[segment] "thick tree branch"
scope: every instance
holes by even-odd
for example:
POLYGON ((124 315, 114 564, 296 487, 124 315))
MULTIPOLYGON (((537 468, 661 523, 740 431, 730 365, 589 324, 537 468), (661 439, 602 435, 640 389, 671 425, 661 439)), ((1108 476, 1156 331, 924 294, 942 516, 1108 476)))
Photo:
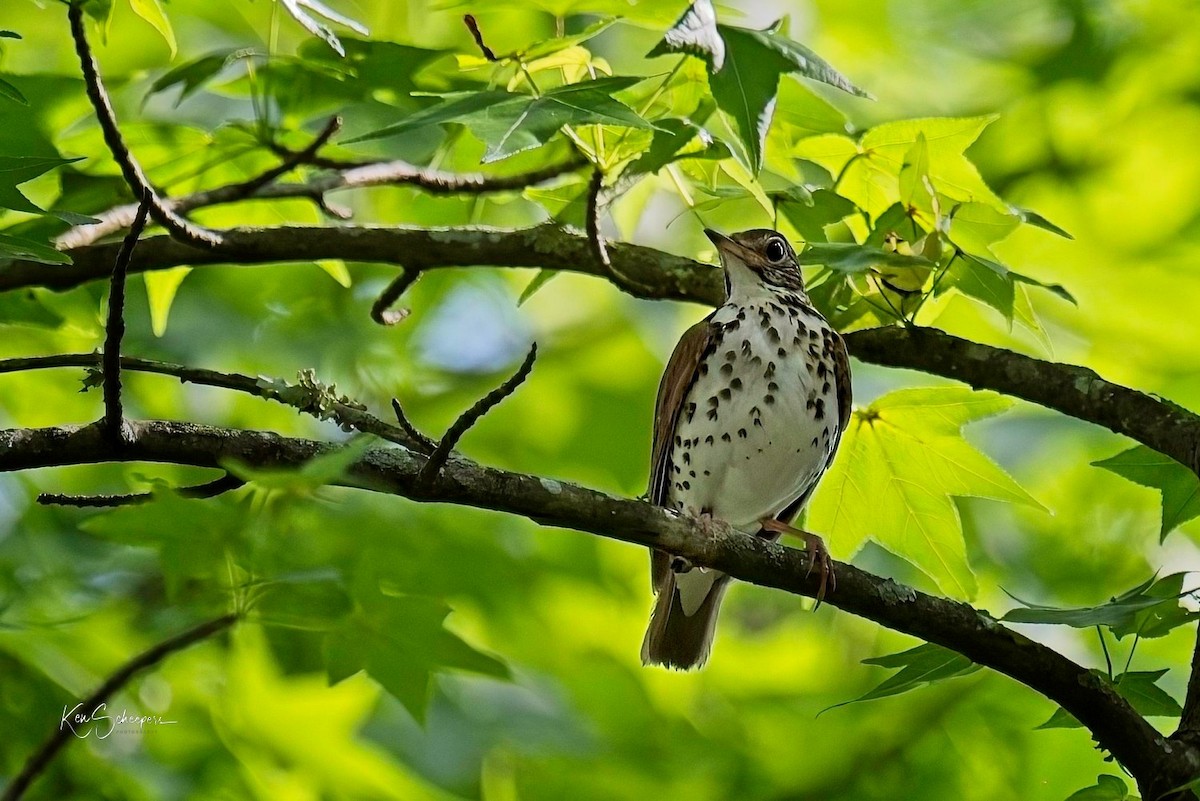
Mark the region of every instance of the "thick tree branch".
MULTIPOLYGON (((676 553, 699 565, 719 569, 742 580, 812 597, 818 590, 816 577, 808 577, 806 552, 745 535, 721 525, 701 528, 692 520, 639 500, 624 499, 568 483, 481 466, 453 455, 429 487, 418 485, 425 459, 404 449, 373 449, 352 466, 344 484, 421 500, 459 504, 525 516, 543 525, 575 529, 676 553)), ((1180 744, 1171 745, 1105 681, 1058 653, 998 623, 994 618, 968 605, 931 596, 839 562, 837 588, 826 595, 825 602, 888 627, 955 650, 1030 687, 1058 703, 1090 729, 1099 743, 1142 782, 1162 787, 1179 786, 1191 778, 1192 751, 1180 744)), ((144 461, 214 467, 231 458, 259 468, 295 468, 336 445, 257 431, 218 428, 178 422, 142 421, 129 423, 131 437, 119 454, 108 447, 98 425, 0 431, 0 471, 116 461, 144 461)))
MULTIPOLYGON (((158 664, 170 655, 226 629, 238 620, 236 615, 230 614, 207 621, 156 645, 136 656, 108 677, 99 688, 75 708, 90 716, 103 703, 127 684, 138 673, 158 664)), ((74 737, 72 727, 68 724, 62 724, 53 731, 34 754, 28 759, 20 772, 5 789, 0 801, 16 801, 24 795, 29 786, 45 769, 58 753, 74 737)))
POLYGON ((1200 475, 1200 415, 1165 400, 1104 380, 1091 369, 1039 359, 959 338, 938 330, 890 328, 871 329, 849 333, 844 339, 855 357, 876 364, 914 369, 959 380, 977 389, 988 389, 1024 399, 1129 437, 1174 459, 1200 475))
MULTIPOLYGON (((628 276, 627 291, 642 298, 684 300, 713 305, 724 300, 721 272, 708 265, 633 244, 611 243, 607 248, 615 272, 598 263, 587 236, 551 225, 515 230, 465 228, 421 229, 346 226, 334 228, 292 227, 229 230, 225 233, 227 249, 221 253, 196 250, 163 235, 142 240, 129 266, 132 273, 183 265, 256 264, 332 258, 398 264, 415 271, 470 265, 559 269, 589 274, 617 282, 628 276)), ((863 361, 925 371, 1019 397, 1097 424, 1127 436, 1173 458, 1200 475, 1200 416, 1170 402, 1103 380, 1088 368, 1057 364, 959 338, 930 328, 907 330, 898 327, 852 332, 845 337, 853 355, 863 361)), ((75 263, 53 267, 19 260, 0 267, 0 292, 34 285, 63 290, 106 276, 116 252, 115 244, 98 244, 67 251, 75 263)))

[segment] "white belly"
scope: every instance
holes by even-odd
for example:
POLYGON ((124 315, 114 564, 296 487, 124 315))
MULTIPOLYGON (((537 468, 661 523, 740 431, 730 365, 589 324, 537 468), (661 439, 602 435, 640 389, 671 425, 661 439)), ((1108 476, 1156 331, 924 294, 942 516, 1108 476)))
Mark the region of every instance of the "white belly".
MULTIPOLYGON (((745 306, 735 329, 725 329, 720 343, 691 388, 676 428, 678 439, 671 455, 669 500, 677 506, 710 514, 752 534, 764 517, 775 517, 811 488, 827 466, 832 451, 839 411, 832 370, 809 370, 809 345, 821 351, 825 321, 804 314, 794 317, 774 315, 768 327, 755 305, 745 306)), ((737 318, 737 306, 720 309, 713 322, 727 324, 737 318)))

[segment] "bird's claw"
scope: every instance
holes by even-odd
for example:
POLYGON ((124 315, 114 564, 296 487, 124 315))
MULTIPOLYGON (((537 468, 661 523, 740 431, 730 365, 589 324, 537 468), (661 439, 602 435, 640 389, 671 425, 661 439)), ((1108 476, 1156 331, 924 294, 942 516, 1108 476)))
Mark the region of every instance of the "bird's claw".
POLYGON ((833 566, 833 561, 823 540, 820 536, 796 528, 773 518, 760 521, 762 528, 767 531, 778 533, 789 533, 799 536, 805 541, 808 558, 808 568, 805 575, 806 579, 810 577, 814 569, 818 571, 819 583, 814 610, 819 607, 826 595, 827 589, 831 591, 836 590, 836 577, 833 566))

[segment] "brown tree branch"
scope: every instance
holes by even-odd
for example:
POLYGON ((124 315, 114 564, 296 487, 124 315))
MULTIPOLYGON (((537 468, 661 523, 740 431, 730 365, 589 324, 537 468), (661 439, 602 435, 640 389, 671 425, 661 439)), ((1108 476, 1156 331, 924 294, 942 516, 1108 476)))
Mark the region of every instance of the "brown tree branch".
POLYGON ((124 310, 127 270, 133 252, 145 226, 151 201, 151 194, 148 189, 144 194, 134 221, 118 252, 111 276, 105 341, 102 361, 103 379, 103 391, 105 410, 104 418, 106 431, 112 445, 119 446, 122 440, 123 411, 121 393, 121 344, 125 330, 124 310))
MULTIPOLYGON (((418 486, 425 459, 405 449, 370 449, 349 471, 343 484, 420 500, 465 505, 529 517, 542 525, 581 530, 678 554, 695 564, 717 569, 745 581, 814 597, 819 579, 808 576, 806 552, 737 532, 720 524, 702 528, 693 520, 639 500, 625 499, 564 482, 480 466, 460 456, 451 457, 433 487, 418 486)), ((958 651, 974 661, 1016 679, 1056 702, 1087 726, 1099 742, 1147 788, 1169 789, 1191 780, 1196 751, 1179 743, 1169 744, 1108 682, 1049 648, 1031 640, 969 605, 932 596, 839 562, 837 588, 827 593, 825 602, 888 627, 958 651)), ((131 441, 118 453, 107 446, 98 425, 0 431, 0 471, 118 461, 143 461, 214 467, 232 458, 257 468, 295 468, 337 446, 270 433, 160 421, 130 421, 131 441)))
MULTIPOLYGON (((151 492, 109 495, 72 495, 52 493, 42 493, 37 496, 36 502, 43 505, 58 505, 82 508, 110 508, 148 503, 156 498, 156 494, 151 492)), ((192 499, 208 499, 243 487, 246 481, 227 473, 217 479, 197 485, 171 489, 181 497, 192 499)))
MULTIPOLYGON (((136 656, 112 674, 87 698, 75 708, 90 714, 126 685, 138 673, 156 665, 172 654, 227 629, 239 618, 233 614, 228 614, 203 623, 158 644, 136 656)), ((26 762, 19 773, 5 789, 0 801, 16 801, 24 795, 29 786, 45 769, 63 747, 69 743, 73 736, 73 729, 69 723, 63 723, 51 733, 38 749, 26 762)))
MULTIPOLYGON (((537 347, 536 342, 516 372, 498 387, 487 394, 471 407, 460 415, 444 434, 430 454, 418 477, 418 487, 427 487, 435 481, 457 443, 465 433, 489 411, 511 394, 523 383, 530 373, 537 356, 537 347)), ((402 412, 398 412, 398 420, 403 417, 402 412)), ((395 403, 395 408, 399 408, 399 404, 395 403)))
MULTIPOLYGON (((306 198, 329 211, 325 196, 333 192, 392 185, 412 185, 432 194, 482 193, 514 191, 544 183, 579 169, 588 163, 581 157, 575 157, 543 168, 509 175, 495 175, 483 173, 458 173, 419 167, 401 160, 351 165, 300 183, 263 183, 247 192, 246 185, 260 180, 262 176, 239 184, 233 184, 161 201, 165 207, 182 214, 196 209, 251 200, 273 200, 289 198, 306 198)), ((60 250, 71 251, 94 243, 129 226, 136 212, 137 204, 125 204, 95 215, 99 222, 72 227, 55 239, 55 246, 60 250)), ((282 155, 295 160, 291 164, 308 163, 325 166, 323 160, 315 156, 305 157, 303 151, 282 150, 282 155)), ((337 212, 333 216, 345 219, 346 213, 337 212)))
MULTIPOLYGON (((587 236, 551 225, 516 230, 468 228, 426 229, 356 227, 288 227, 230 230, 225 233, 227 248, 223 253, 201 252, 162 235, 141 240, 130 264, 131 273, 183 265, 256 264, 332 258, 398 264, 415 271, 470 265, 559 269, 594 275, 619 283, 622 274, 635 283, 624 288, 642 298, 684 300, 714 305, 724 300, 721 273, 713 267, 638 245, 612 242, 607 250, 620 275, 609 274, 595 259, 587 236)), ((861 360, 883 365, 916 369, 1018 397, 1106 427, 1173 458, 1200 475, 1200 416, 1171 403, 1104 380, 1087 368, 1055 363, 963 339, 932 329, 890 327, 853 332, 845 336, 852 354, 861 360)), ((61 291, 106 276, 117 250, 114 244, 95 244, 68 251, 74 264, 52 266, 17 260, 0 268, 0 292, 37 285, 61 291)))

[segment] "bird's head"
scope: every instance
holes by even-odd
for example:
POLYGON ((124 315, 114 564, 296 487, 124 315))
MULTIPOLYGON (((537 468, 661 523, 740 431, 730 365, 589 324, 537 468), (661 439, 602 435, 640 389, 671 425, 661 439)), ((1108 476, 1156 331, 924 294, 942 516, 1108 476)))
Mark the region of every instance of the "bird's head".
POLYGON ((762 284, 769 289, 785 289, 804 293, 804 283, 795 252, 785 237, 777 232, 767 229, 752 229, 727 236, 710 229, 705 229, 705 235, 715 244, 726 275, 728 288, 732 289, 747 280, 762 284))

